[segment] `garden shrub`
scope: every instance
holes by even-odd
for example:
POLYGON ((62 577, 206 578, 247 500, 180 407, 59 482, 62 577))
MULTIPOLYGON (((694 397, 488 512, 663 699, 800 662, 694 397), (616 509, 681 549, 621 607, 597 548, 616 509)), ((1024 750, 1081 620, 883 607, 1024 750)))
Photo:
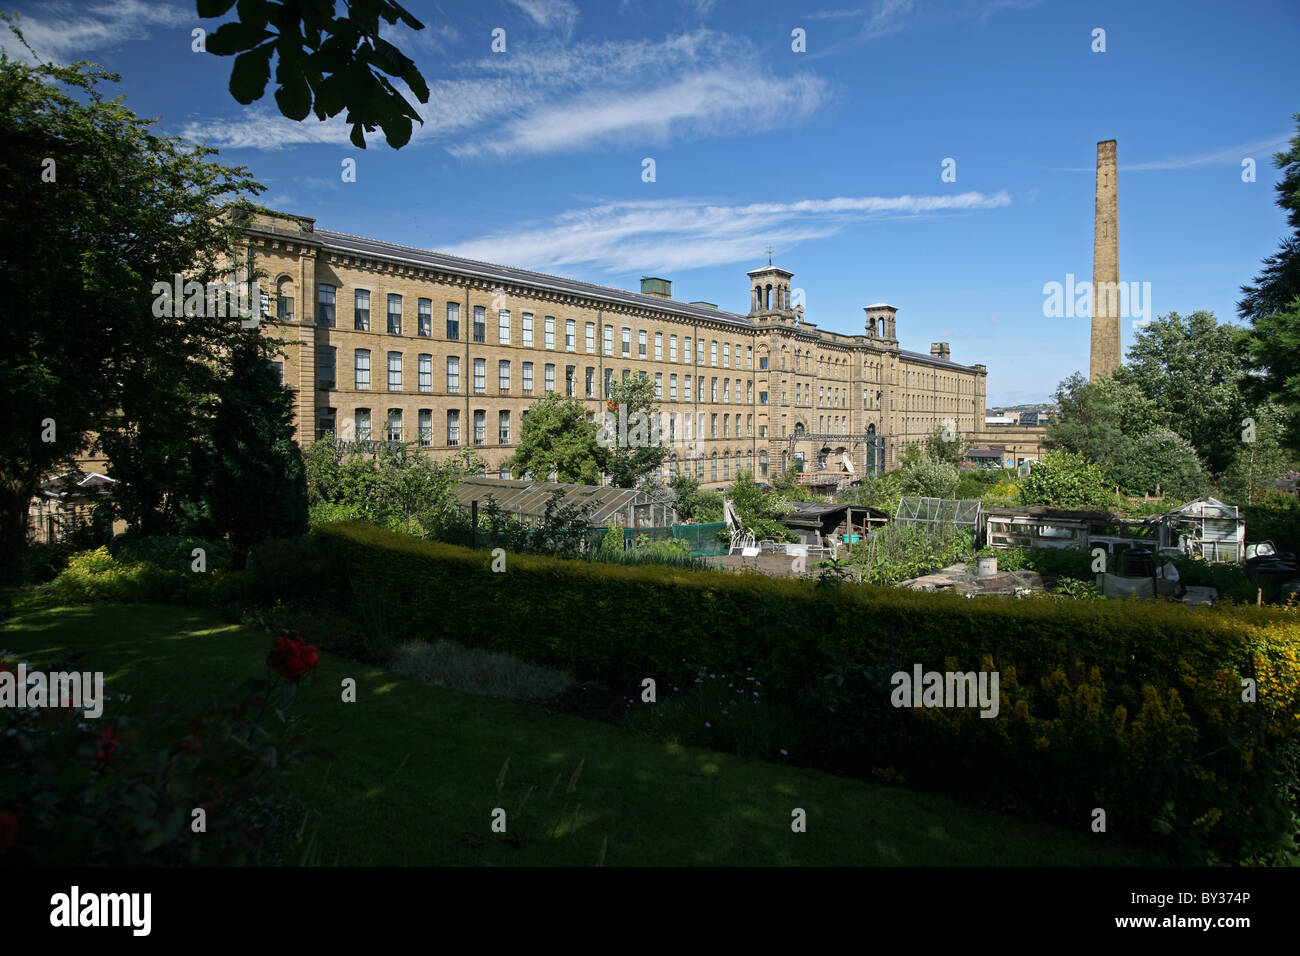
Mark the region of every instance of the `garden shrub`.
POLYGON ((1240 603, 1255 603, 1258 589, 1264 590, 1264 598, 1270 601, 1276 599, 1277 587, 1273 582, 1261 583, 1252 581, 1247 575, 1243 565, 1221 562, 1210 562, 1198 556, 1170 558, 1178 571, 1181 583, 1186 586, 1216 587, 1222 597, 1240 603))
POLYGON ((161 569, 189 573, 192 569, 194 558, 193 549, 202 549, 207 570, 225 569, 230 567, 231 557, 231 547, 227 542, 180 536, 160 536, 134 537, 120 536, 109 548, 110 552, 123 563, 147 562, 161 569))
POLYGON ((67 542, 35 543, 29 545, 23 556, 23 565, 21 573, 21 579, 23 583, 38 584, 51 580, 64 570, 72 556, 80 549, 67 542))
POLYGON ((811 582, 657 566, 623 567, 510 554, 506 573, 492 573, 492 553, 420 541, 360 523, 321 528, 321 546, 339 562, 347 562, 360 588, 381 587, 399 630, 411 637, 456 639, 629 689, 653 675, 660 684, 688 685, 698 672, 754 675, 772 701, 801 711, 806 762, 859 774, 912 780, 1004 808, 1021 809, 1082 829, 1096 806, 1107 807, 1111 833, 1134 842, 1156 842, 1198 860, 1276 860, 1294 849, 1296 742, 1300 735, 1300 614, 1270 607, 1193 608, 1160 602, 981 600, 855 585, 819 588, 811 582), (879 699, 879 673, 910 672, 914 664, 940 671, 994 670, 1002 674, 1000 717, 984 720, 976 709, 886 709, 879 699), (825 706, 825 678, 838 662, 877 672, 870 702, 832 712, 825 706), (859 731, 843 713, 880 712, 895 723, 880 729, 885 741, 848 739, 859 731), (1245 678, 1255 680, 1256 703, 1241 700, 1245 678))
POLYGON ((37 589, 43 597, 65 603, 134 602, 155 601, 164 603, 184 599, 188 586, 186 575, 178 571, 164 570, 146 562, 124 562, 114 557, 106 546, 73 555, 64 571, 56 578, 37 589))
POLYGON ((1022 479, 1020 485, 1020 498, 1027 504, 1039 503, 1058 506, 1109 509, 1114 503, 1114 495, 1108 486, 1101 466, 1081 455, 1063 451, 1049 451, 1031 467, 1029 474, 1022 479))
POLYGON ((958 469, 954 465, 927 457, 923 457, 908 464, 899 471, 899 489, 902 495, 943 498, 953 498, 960 482, 958 469))
MULTIPOLYGON (((88 721, 79 709, 52 706, 0 707, 0 865, 18 866, 267 865, 279 865, 305 810, 290 788, 290 772, 309 757, 331 757, 327 751, 306 749, 301 720, 290 709, 300 678, 317 666, 316 649, 283 640, 266 663, 282 674, 275 679, 251 678, 228 692, 227 700, 186 712, 173 705, 118 697, 111 706, 114 715, 88 721), (195 807, 207 810, 206 831, 197 839, 189 827, 195 807), (291 645, 293 668, 286 667, 285 645, 291 645)), ((0 657, 0 674, 17 665, 0 657)), ((51 670, 75 670, 66 661, 51 670)), ((103 575, 112 569, 96 556, 103 575)))
POLYGON ((624 529, 620 526, 612 525, 606 530, 598 551, 606 554, 623 553, 626 545, 626 537, 624 529))

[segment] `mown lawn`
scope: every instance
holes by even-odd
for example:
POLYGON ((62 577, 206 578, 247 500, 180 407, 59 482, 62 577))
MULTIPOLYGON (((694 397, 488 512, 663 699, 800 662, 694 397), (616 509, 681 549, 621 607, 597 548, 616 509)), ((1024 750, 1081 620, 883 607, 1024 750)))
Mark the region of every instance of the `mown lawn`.
MULTIPOLYGON (((295 707, 308 718, 310 743, 332 749, 338 759, 299 770, 299 792, 317 822, 323 862, 340 864, 593 865, 603 856, 604 865, 1150 865, 1154 858, 1081 828, 1077 833, 964 806, 942 797, 642 739, 601 723, 438 687, 322 653, 319 676, 303 685, 295 707), (357 679, 357 704, 342 703, 340 687, 344 677, 357 679), (492 833, 490 816, 498 806, 506 811, 507 833, 492 833), (806 810, 807 832, 791 832, 793 809, 806 810)), ((271 637, 190 606, 100 605, 22 612, 0 628, 0 647, 42 669, 80 652, 79 670, 103 670, 109 694, 134 694, 130 707, 164 698, 197 711, 214 697, 229 701, 231 689, 250 676, 264 677, 271 637)))

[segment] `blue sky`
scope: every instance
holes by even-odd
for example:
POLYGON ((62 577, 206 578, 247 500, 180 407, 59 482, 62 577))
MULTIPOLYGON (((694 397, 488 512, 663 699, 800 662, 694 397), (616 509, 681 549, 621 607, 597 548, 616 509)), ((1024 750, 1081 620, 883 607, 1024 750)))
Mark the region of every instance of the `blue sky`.
MULTIPOLYGON (((11 3, 38 53, 58 60, 91 59, 121 74, 127 104, 171 132, 209 142, 266 184, 263 204, 316 218, 321 227, 634 289, 644 274, 672 279, 675 297, 748 310, 746 271, 766 262, 767 245, 805 293, 806 319, 834 332, 862 332, 865 304, 895 304, 902 347, 927 352, 930 341, 950 340, 954 361, 987 364, 989 405, 1046 400, 1062 378, 1088 366, 1088 319, 1044 317, 1044 283, 1091 278, 1094 168, 1098 140, 1118 140, 1121 281, 1150 283, 1152 315, 1205 309, 1233 321, 1238 293, 1284 234, 1271 157, 1295 132, 1300 3, 1276 2, 1061 2, 1057 0, 832 0, 822 4, 706 1, 653 3, 510 0, 404 4, 427 28, 388 34, 418 63, 433 93, 410 145, 393 152, 376 132, 365 152, 352 147, 343 121, 293 123, 278 116, 271 93, 243 108, 226 91, 232 59, 191 52, 191 30, 223 21, 199 21, 190 2, 11 3), (357 182, 341 181, 345 158, 356 159, 357 182), (1256 182, 1241 181, 1245 157, 1257 163, 1256 182), (492 32, 505 29, 506 52, 492 53, 492 32), (955 159, 956 182, 941 181, 942 162, 955 159), (645 158, 655 160, 655 182, 642 181, 645 158), (1092 52, 1096 28, 1105 30, 1105 52, 1092 52), (796 28, 806 35, 806 53, 792 50, 796 28)), ((1124 345, 1132 344, 1134 319, 1124 320, 1124 345)))

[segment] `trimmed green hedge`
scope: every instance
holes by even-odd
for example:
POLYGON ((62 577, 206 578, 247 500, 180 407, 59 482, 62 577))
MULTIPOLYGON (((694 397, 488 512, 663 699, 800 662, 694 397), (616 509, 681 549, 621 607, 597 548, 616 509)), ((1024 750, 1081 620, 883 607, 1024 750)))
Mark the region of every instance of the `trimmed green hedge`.
MULTIPOLYGON (((1274 607, 1194 608, 1162 603, 972 599, 868 586, 818 587, 806 581, 655 566, 621 567, 537 556, 504 555, 505 571, 493 571, 494 553, 428 542, 354 522, 319 528, 317 540, 349 587, 381 599, 404 634, 429 640, 445 637, 506 651, 628 689, 653 676, 661 686, 693 679, 698 668, 755 675, 771 698, 801 708, 824 698, 826 672, 845 660, 874 672, 996 670, 1002 674, 1000 719, 980 719, 977 709, 885 710, 900 723, 899 746, 861 752, 856 772, 916 779, 1084 828, 1094 807, 1107 808, 1111 830, 1135 841, 1154 839, 1207 858, 1270 859, 1293 848, 1297 828, 1295 780, 1300 723, 1300 615, 1274 607), (1257 680, 1258 703, 1241 702, 1242 678, 1257 680)), ((823 730, 829 737, 846 729, 831 719, 823 730)))
POLYGON ((901 653, 910 660, 937 663, 957 649, 973 655, 990 653, 1028 663, 1047 657, 1059 642, 1079 658, 1113 668, 1114 679, 1175 680, 1185 663, 1248 668, 1253 655, 1277 641, 1300 647, 1300 617, 1275 608, 1194 609, 1172 604, 968 600, 960 597, 887 588, 818 589, 806 581, 654 566, 623 567, 529 555, 505 555, 505 572, 492 572, 493 552, 425 541, 361 523, 328 525, 319 532, 320 545, 356 580, 381 593, 417 636, 466 638, 580 667, 588 677, 637 683, 652 669, 682 677, 690 665, 762 667, 764 679, 795 694, 822 674, 820 648, 879 657, 901 653))

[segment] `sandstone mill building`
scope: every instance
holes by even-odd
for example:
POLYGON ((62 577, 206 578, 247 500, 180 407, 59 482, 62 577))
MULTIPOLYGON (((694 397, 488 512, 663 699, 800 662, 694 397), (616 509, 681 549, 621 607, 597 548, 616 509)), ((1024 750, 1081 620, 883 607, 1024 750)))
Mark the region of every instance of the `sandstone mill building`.
POLYGON ((807 472, 833 482, 892 468, 907 446, 946 426, 966 440, 985 425, 986 367, 952 362, 948 343, 933 343, 928 354, 900 348, 895 306, 866 305, 864 334, 847 335, 821 330, 792 306, 791 272, 770 264, 748 272, 748 312, 729 312, 712 303, 677 301, 666 279, 646 278, 634 292, 318 229, 311 218, 262 211, 247 221, 249 252, 270 300, 271 334, 288 341, 281 365, 284 383, 297 390, 296 433, 303 444, 331 433, 344 440, 413 442, 441 459, 471 445, 487 464, 487 474, 509 477, 502 466, 515 450, 529 406, 550 391, 573 396, 601 415, 609 383, 637 374, 652 378, 669 452, 663 477, 688 471, 708 486, 726 486, 743 467, 763 481, 797 460, 807 472))

